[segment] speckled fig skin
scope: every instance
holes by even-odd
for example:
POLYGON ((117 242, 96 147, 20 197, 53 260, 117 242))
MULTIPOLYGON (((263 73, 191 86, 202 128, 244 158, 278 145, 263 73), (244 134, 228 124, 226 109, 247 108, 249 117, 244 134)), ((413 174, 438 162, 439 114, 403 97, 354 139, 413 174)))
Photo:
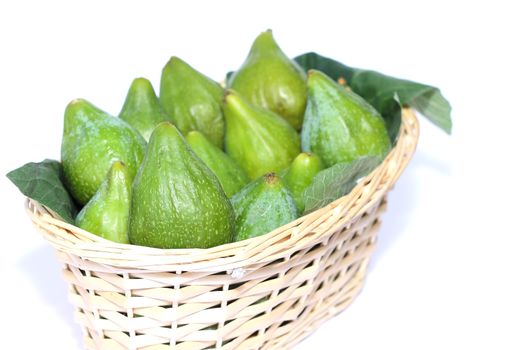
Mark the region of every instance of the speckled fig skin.
POLYGON ((390 142, 383 118, 376 110, 357 94, 347 90, 320 71, 312 70, 308 72, 308 100, 303 127, 301 135, 303 151, 316 153, 327 167, 343 162, 351 162, 356 159, 365 156, 373 156, 384 157, 390 149, 390 142))
POLYGON ((290 192, 286 187, 282 179, 272 172, 261 177, 248 185, 235 195, 231 199, 236 215, 236 232, 235 241, 239 241, 258 236, 269 232, 294 220, 299 216, 299 212, 290 192))
POLYGON ((192 149, 197 155, 210 169, 217 177, 221 184, 224 191, 228 197, 230 197, 246 185, 250 180, 242 168, 224 152, 212 143, 201 133, 197 131, 191 131, 185 136, 192 149))
POLYGON ((270 172, 279 172, 288 167, 300 151, 300 142, 299 135, 291 125, 273 112, 251 104, 233 90, 227 90, 223 108, 226 120, 226 134, 225 139, 226 153, 236 161, 245 171, 252 180, 270 172))
POLYGON ((129 238, 132 244, 161 248, 207 248, 231 242, 234 232, 234 214, 233 209, 218 180, 209 168, 197 157, 176 127, 166 121, 156 127, 150 138, 145 158, 133 183, 129 238))
POLYGON ((161 104, 168 115, 172 123, 185 135, 190 131, 195 130, 202 132, 213 144, 222 149, 224 140, 224 119, 221 107, 223 92, 222 87, 216 82, 197 71, 178 57, 172 57, 168 62, 163 69, 161 78, 160 97, 161 104))
POLYGON ((239 93, 252 103, 270 110, 281 116, 286 120, 297 130, 301 128, 307 99, 306 86, 306 75, 303 69, 285 55, 275 41, 271 30, 267 30, 259 35, 254 42, 248 56, 242 66, 232 76, 229 81, 229 87, 239 93))
POLYGON ((289 168, 283 173, 282 177, 291 193, 300 212, 303 212, 305 207, 303 195, 305 189, 311 184, 313 179, 324 167, 320 158, 312 153, 300 153, 294 160, 289 168))
POLYGON ((162 108, 151 83, 148 79, 142 78, 135 78, 128 91, 125 102, 118 117, 125 121, 139 131, 147 142, 151 134, 154 129, 160 122, 168 120, 168 117, 162 108))
POLYGON ((61 153, 61 159, 64 170, 65 182, 68 189, 76 201, 83 205, 94 195, 104 180, 112 164, 116 161, 120 160, 126 164, 132 177, 134 177, 143 159, 146 143, 142 136, 132 127, 124 121, 108 114, 99 109, 84 99, 78 99, 71 102, 66 108, 64 119, 64 126, 61 153))
POLYGON ((127 168, 123 162, 117 161, 111 167, 105 180, 95 194, 83 208, 77 216, 75 222, 78 227, 109 240, 119 243, 129 244, 128 236, 129 220, 131 201, 131 186, 133 180, 127 168))

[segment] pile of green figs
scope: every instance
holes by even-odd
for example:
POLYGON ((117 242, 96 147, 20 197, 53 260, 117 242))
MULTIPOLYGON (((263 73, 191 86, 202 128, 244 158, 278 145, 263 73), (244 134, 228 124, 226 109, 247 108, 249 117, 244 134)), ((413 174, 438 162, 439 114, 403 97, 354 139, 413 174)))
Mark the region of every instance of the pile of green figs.
POLYGON ((298 218, 304 211, 303 192, 318 172, 341 162, 350 162, 364 156, 384 157, 391 147, 383 119, 378 112, 359 96, 318 70, 306 72, 284 54, 268 29, 256 38, 244 63, 227 79, 226 88, 200 73, 178 57, 172 57, 163 68, 158 98, 148 79, 137 78, 132 83, 119 116, 113 117, 84 99, 71 101, 65 111, 61 156, 66 186, 75 200, 82 208, 76 219, 76 226, 115 242, 162 248, 206 248, 259 236, 298 218))

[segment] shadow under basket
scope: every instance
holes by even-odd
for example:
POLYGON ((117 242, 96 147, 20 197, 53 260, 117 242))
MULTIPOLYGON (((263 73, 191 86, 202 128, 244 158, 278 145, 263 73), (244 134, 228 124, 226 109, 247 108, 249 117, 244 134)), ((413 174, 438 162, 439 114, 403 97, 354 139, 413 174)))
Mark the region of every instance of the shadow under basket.
POLYGON ((361 290, 370 257, 373 251, 380 222, 379 218, 386 206, 386 196, 414 153, 419 133, 418 122, 412 110, 404 109, 398 142, 383 162, 347 195, 318 210, 260 237, 207 249, 178 249, 168 250, 113 243, 64 222, 36 201, 27 200, 27 210, 34 224, 55 249, 63 268, 63 275, 69 285, 69 296, 76 309, 75 315, 83 330, 86 349, 139 349, 143 350, 186 349, 288 349, 311 333, 321 324, 347 307, 361 290))

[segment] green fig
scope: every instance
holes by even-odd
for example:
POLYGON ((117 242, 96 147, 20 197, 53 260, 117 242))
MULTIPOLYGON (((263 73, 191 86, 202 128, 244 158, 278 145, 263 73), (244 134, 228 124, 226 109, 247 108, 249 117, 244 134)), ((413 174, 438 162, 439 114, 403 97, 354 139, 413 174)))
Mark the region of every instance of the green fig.
POLYGON ((209 168, 197 157, 176 127, 168 122, 163 122, 156 127, 151 136, 144 160, 134 181, 132 189, 132 201, 129 237, 132 244, 162 248, 206 248, 230 242, 234 232, 234 214, 233 209, 218 180, 209 168))
POLYGON ((129 243, 128 236, 129 219, 131 200, 131 193, 132 177, 124 163, 120 161, 115 161, 108 172, 107 176, 95 194, 83 208, 77 216, 75 222, 78 227, 109 240, 119 243, 129 243))
POLYGON ((232 197, 231 201, 235 210, 236 220, 236 231, 235 242, 262 235, 271 231, 294 220, 299 216, 299 212, 293 199, 292 195, 283 182, 275 173, 269 173, 252 182, 232 197))
POLYGON ((202 132, 208 139, 218 147, 222 149, 224 140, 224 119, 221 107, 223 93, 223 89, 218 83, 203 75, 179 58, 173 56, 165 66, 162 72, 160 94, 160 101, 171 120, 180 131, 185 135, 190 131, 195 130, 202 132))
POLYGON ((225 99, 223 108, 226 120, 226 132, 225 141, 226 151, 246 172, 252 180, 270 172, 279 172, 288 167, 300 151, 300 141, 298 133, 282 118, 270 111, 251 104, 237 93, 232 90, 228 90, 225 95, 225 99))
POLYGON ((316 174, 324 168, 321 159, 313 153, 300 153, 294 160, 289 168, 284 173, 282 177, 290 190, 300 212, 303 212, 305 207, 303 195, 304 191, 311 183, 316 174))
POLYGON ((327 167, 343 162, 350 162, 364 156, 373 156, 384 157, 390 149, 390 142, 384 121, 380 114, 360 96, 344 88, 320 71, 312 70, 308 74, 307 84, 308 88, 308 101, 302 133, 302 147, 304 151, 316 153, 327 167))
POLYGON ((241 189, 249 182, 249 178, 239 165, 220 149, 208 140, 203 134, 198 131, 191 131, 185 136, 192 149, 197 155, 212 171, 217 177, 221 184, 224 191, 228 197, 230 197, 241 189))
POLYGON ((147 142, 153 130, 160 122, 168 120, 168 117, 162 108, 150 81, 144 78, 135 78, 130 87, 125 102, 118 117, 127 122, 141 133, 141 134, 147 142))
POLYGON ((65 184, 76 201, 83 205, 93 196, 104 180, 110 167, 115 161, 120 160, 126 164, 133 179, 141 163, 145 151, 146 143, 142 136, 132 127, 122 120, 109 115, 83 99, 78 99, 71 102, 65 110, 63 136, 61 150, 61 159, 64 170, 65 184))
POLYGON ((306 75, 302 68, 286 56, 275 41, 271 29, 259 35, 254 42, 248 56, 242 66, 231 77, 229 81, 229 87, 237 91, 252 103, 271 110, 284 118, 297 130, 301 128, 307 99, 306 86, 306 75))

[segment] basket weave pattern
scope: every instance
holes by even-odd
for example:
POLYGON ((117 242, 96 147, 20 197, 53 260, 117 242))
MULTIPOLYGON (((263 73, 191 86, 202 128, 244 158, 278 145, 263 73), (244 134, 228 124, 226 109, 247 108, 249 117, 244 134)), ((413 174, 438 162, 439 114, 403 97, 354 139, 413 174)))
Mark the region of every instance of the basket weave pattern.
POLYGON ((354 188, 352 192, 328 205, 268 234, 248 240, 206 249, 165 250, 112 243, 66 223, 35 201, 27 200, 28 212, 34 224, 55 249, 59 260, 63 263, 63 274, 69 285, 70 300, 76 307, 76 320, 82 325, 86 349, 131 350, 202 349, 288 349, 313 331, 324 321, 346 308, 362 288, 368 261, 373 250, 380 222, 379 217, 386 207, 386 196, 410 159, 415 149, 419 133, 418 123, 412 111, 404 109, 399 140, 384 162, 354 188))

